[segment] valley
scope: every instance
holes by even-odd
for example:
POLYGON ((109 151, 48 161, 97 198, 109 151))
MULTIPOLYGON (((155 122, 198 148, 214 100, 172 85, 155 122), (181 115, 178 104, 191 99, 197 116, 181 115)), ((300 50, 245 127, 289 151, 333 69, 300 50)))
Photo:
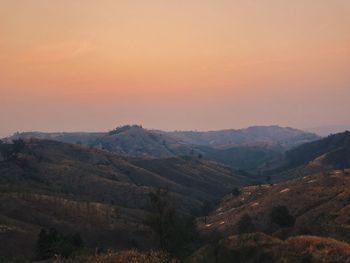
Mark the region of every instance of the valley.
MULTIPOLYGON (((126 126, 106 134, 24 133, 5 138, 0 146, 2 155, 0 162, 0 241, 7 245, 0 246, 0 254, 8 258, 20 255, 29 258, 35 257, 39 233, 45 229, 54 229, 62 234, 76 233, 83 240, 86 249, 116 249, 110 257, 149 257, 143 251, 156 248, 163 242, 167 242, 168 257, 174 257, 186 262, 214 262, 212 257, 218 257, 218 262, 226 262, 223 258, 237 257, 243 262, 273 262, 281 257, 298 262, 308 257, 315 262, 322 258, 337 258, 342 262, 346 262, 350 237, 350 182, 349 133, 345 132, 320 139, 288 129, 278 128, 280 135, 276 135, 276 127, 260 128, 253 129, 252 140, 245 138, 233 144, 223 139, 224 144, 204 143, 207 134, 180 133, 175 135, 145 130, 139 126, 126 126), (154 220, 158 217, 166 221, 158 221, 164 231, 170 231, 167 237, 158 233, 149 220, 154 220), (177 245, 173 228, 183 237, 192 233, 177 245), (262 129, 262 139, 257 139, 256 129, 262 129), (317 249, 319 243, 328 250, 326 257, 322 249, 317 249), (299 252, 300 245, 309 248, 299 252), (140 252, 126 252, 138 248, 140 252)), ((95 261, 94 257, 83 259, 95 261)), ((231 139, 238 141, 235 134, 231 139)))

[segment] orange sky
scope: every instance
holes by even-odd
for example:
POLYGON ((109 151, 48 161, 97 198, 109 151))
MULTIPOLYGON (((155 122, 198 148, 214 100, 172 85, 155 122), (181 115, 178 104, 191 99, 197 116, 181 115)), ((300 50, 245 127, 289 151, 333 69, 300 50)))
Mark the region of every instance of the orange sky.
POLYGON ((328 124, 349 124, 350 72, 350 0, 295 0, 291 1, 269 0, 149 0, 145 1, 133 0, 0 0, 0 124, 0 137, 15 131, 30 130, 106 130, 125 123, 139 123, 151 128, 172 129, 197 129, 201 130, 242 127, 257 124, 278 124, 304 128, 328 124))

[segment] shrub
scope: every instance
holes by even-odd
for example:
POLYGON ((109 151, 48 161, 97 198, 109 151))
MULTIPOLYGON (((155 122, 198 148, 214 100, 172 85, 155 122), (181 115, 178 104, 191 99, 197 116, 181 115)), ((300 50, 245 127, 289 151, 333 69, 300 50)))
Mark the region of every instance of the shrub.
POLYGON ((37 259, 42 260, 53 258, 55 255, 59 255, 63 257, 67 257, 77 250, 83 247, 83 242, 79 233, 72 235, 64 235, 56 230, 55 228, 48 229, 50 230, 42 229, 39 234, 36 247, 36 255, 37 259))
POLYGON ((278 225, 283 228, 290 227, 294 226, 295 222, 295 218, 291 215, 290 216, 289 211, 287 207, 285 206, 276 206, 278 207, 273 207, 270 213, 270 218, 272 222, 277 224, 278 225))
POLYGON ((170 253, 177 255, 186 253, 185 247, 194 240, 196 234, 194 222, 194 218, 184 216, 180 216, 174 205, 174 201, 171 198, 167 189, 159 189, 149 194, 153 214, 148 219, 148 224, 157 236, 159 243, 159 248, 170 253))
POLYGON ((241 192, 239 188, 235 187, 234 189, 233 187, 231 194, 232 192, 232 195, 236 197, 240 195, 241 193, 241 192))
POLYGON ((250 216, 248 214, 244 214, 240 219, 237 224, 237 230, 239 234, 250 233, 254 232, 255 228, 255 227, 250 216))

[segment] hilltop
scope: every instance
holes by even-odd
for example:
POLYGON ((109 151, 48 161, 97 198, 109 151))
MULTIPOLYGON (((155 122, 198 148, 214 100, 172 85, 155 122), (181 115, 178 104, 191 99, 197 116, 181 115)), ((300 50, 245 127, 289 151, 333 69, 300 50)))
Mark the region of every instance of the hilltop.
POLYGON ((149 130, 137 125, 126 125, 104 133, 45 133, 37 132, 17 133, 5 140, 9 141, 20 138, 25 139, 35 138, 55 140, 63 142, 81 144, 100 149, 127 156, 146 157, 165 158, 181 156, 200 156, 204 159, 211 160, 239 169, 243 169, 253 172, 262 165, 270 161, 282 158, 282 154, 287 150, 295 146, 318 139, 319 137, 313 134, 290 128, 284 128, 277 126, 257 126, 239 130, 227 130, 204 132, 167 132, 156 130, 149 130))

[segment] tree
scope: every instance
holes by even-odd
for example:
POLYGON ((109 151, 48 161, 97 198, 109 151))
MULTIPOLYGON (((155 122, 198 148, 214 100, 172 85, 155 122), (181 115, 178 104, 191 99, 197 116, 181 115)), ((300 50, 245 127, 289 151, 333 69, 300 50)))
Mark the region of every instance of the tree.
POLYGON ((0 146, 0 153, 2 157, 6 160, 9 160, 13 154, 13 146, 11 144, 3 143, 0 146))
POLYGON ((265 179, 267 183, 271 184, 271 180, 272 180, 271 176, 268 175, 268 177, 267 175, 265 179))
POLYGON ((291 215, 290 214, 288 208, 285 206, 276 206, 278 207, 273 207, 270 213, 270 218, 272 222, 277 224, 278 225, 283 228, 290 227, 294 226, 295 222, 295 218, 291 215))
POLYGON ((237 224, 237 230, 239 234, 250 233, 255 231, 255 227, 250 216, 248 214, 244 214, 240 219, 237 224))
POLYGON ((175 208, 174 201, 170 196, 168 189, 157 189, 149 193, 152 215, 147 222, 157 236, 160 249, 167 251, 173 254, 184 253, 184 246, 192 241, 194 238, 195 233, 194 218, 192 217, 179 216, 175 208))
POLYGON ((240 189, 236 187, 234 188, 233 188, 231 193, 232 193, 233 196, 238 197, 241 193, 240 189))
POLYGON ((158 237, 160 249, 166 249, 168 241, 168 236, 170 231, 174 224, 175 218, 175 210, 170 200, 168 190, 159 188, 154 191, 149 193, 149 196, 152 208, 153 215, 149 221, 151 227, 154 231, 158 237))
POLYGON ((36 255, 37 259, 42 260, 53 258, 55 255, 59 255, 63 257, 67 257, 75 251, 79 249, 83 246, 83 242, 81 237, 79 233, 76 233, 72 235, 64 235, 56 230, 55 228, 50 228, 49 230, 45 229, 41 230, 38 237, 36 247, 36 255))
POLYGON ((209 214, 212 209, 212 205, 209 201, 205 200, 202 207, 201 211, 204 217, 204 223, 207 224, 207 218, 209 214))
POLYGON ((19 140, 13 140, 13 144, 5 143, 2 141, 1 140, 0 147, 0 153, 2 157, 6 160, 8 160, 12 157, 16 156, 16 154, 20 153, 25 146, 25 142, 21 139, 17 139, 19 140))
POLYGON ((25 142, 21 139, 16 139, 18 140, 13 140, 13 150, 14 154, 16 154, 22 151, 22 150, 25 146, 25 142))

